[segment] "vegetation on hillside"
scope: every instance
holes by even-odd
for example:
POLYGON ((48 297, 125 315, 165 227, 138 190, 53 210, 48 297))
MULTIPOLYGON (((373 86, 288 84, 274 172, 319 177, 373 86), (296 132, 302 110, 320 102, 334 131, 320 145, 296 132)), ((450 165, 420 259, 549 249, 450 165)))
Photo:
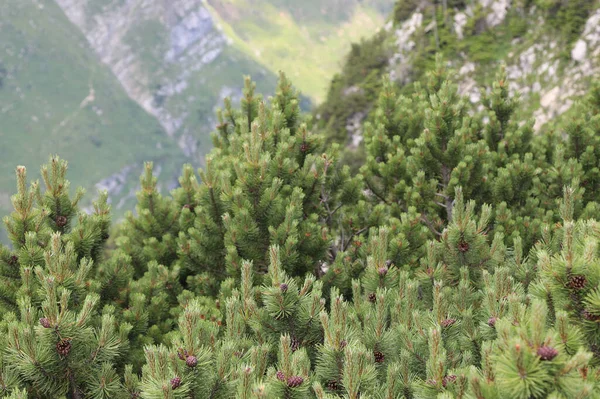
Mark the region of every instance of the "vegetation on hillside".
POLYGON ((166 196, 160 195, 150 162, 142 175, 136 215, 130 213, 110 236, 110 208, 103 193, 90 216, 79 212, 82 190, 70 195, 66 163, 55 156, 42 170, 45 183, 27 185, 25 167, 17 167, 18 193, 13 197, 14 213, 4 220, 14 247, 0 250, 0 315, 0 394, 8 398, 360 398, 502 398, 508 391, 513 398, 597 398, 599 379, 600 263, 598 213, 600 103, 596 86, 566 129, 534 137, 530 122, 520 123, 513 112, 519 105, 501 71, 493 85, 483 113, 474 112, 452 83, 452 73, 440 60, 410 97, 397 93, 390 81, 383 81, 373 122, 366 125, 367 161, 356 176, 339 163, 339 145, 326 144, 323 135, 310 130, 290 81, 282 74, 274 97, 262 98, 248 79, 239 110, 226 100, 213 138, 215 146, 198 178, 191 166, 183 167, 179 187, 166 196))

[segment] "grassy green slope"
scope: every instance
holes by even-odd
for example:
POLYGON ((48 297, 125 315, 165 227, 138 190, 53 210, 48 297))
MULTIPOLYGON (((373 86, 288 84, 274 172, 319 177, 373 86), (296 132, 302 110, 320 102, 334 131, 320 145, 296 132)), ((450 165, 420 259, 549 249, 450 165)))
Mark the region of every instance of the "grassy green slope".
POLYGON ((73 186, 82 186, 94 193, 93 184, 119 171, 127 165, 138 164, 145 160, 159 160, 175 156, 179 151, 164 133, 160 125, 134 102, 129 99, 111 72, 100 63, 82 35, 67 19, 62 12, 53 2, 5 0, 0 3, 0 66, 4 72, 0 92, 0 189, 1 195, 0 210, 3 214, 9 209, 8 196, 14 192, 14 168, 18 163, 28 167, 31 175, 36 175, 40 165, 47 161, 48 155, 56 153, 68 160, 70 165, 69 176, 73 186))
POLYGON ((284 0, 263 1, 251 0, 207 0, 213 15, 219 20, 227 35, 234 39, 235 45, 258 62, 273 71, 283 70, 291 77, 302 92, 317 102, 324 99, 329 81, 335 72, 341 69, 341 59, 347 52, 351 43, 359 40, 365 36, 370 36, 383 25, 386 17, 393 4, 393 0, 372 0, 368 1, 346 0, 333 0, 329 1, 311 0, 300 1, 284 0))

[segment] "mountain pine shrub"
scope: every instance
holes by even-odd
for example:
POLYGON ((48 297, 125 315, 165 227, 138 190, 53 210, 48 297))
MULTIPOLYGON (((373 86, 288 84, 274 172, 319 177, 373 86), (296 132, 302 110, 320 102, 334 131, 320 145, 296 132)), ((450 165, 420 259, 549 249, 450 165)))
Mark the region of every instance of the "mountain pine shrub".
POLYGON ((484 94, 483 111, 473 110, 451 82, 452 73, 440 62, 412 97, 400 96, 390 82, 384 82, 373 121, 365 127, 367 159, 358 175, 339 163, 340 149, 312 131, 310 121, 299 112, 297 94, 283 74, 275 96, 265 101, 247 79, 240 109, 226 101, 205 167, 197 175, 190 165, 183 168, 179 187, 166 196, 159 192, 151 163, 144 167, 136 210, 112 230, 106 193, 101 194, 90 215, 80 212, 77 206, 83 191, 70 197, 66 163, 55 156, 42 170, 45 190, 35 182, 27 187, 25 168, 17 167, 17 194, 12 198, 15 212, 4 220, 13 246, 0 249, 0 396, 8 398, 176 398, 189 399, 206 398, 598 398, 600 351, 600 230, 595 192, 598 184, 597 134, 600 114, 597 87, 564 124, 543 135, 533 134, 533 121, 518 121, 518 98, 511 96, 503 73, 484 94))

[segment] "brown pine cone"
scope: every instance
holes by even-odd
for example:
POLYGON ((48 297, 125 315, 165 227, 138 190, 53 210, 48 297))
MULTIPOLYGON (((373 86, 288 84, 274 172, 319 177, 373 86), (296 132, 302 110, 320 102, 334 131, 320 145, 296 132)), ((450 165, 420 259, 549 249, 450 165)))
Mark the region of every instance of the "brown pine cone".
POLYGON ((196 357, 194 356, 188 356, 186 359, 186 365, 191 368, 192 368, 196 367, 198 362, 196 357))
POLYGON ((385 359, 385 357, 383 353, 379 351, 374 351, 375 362, 379 363, 383 363, 385 359))
POLYGON ((470 248, 469 244, 465 241, 461 239, 461 240, 458 244, 458 250, 463 253, 467 252, 469 249, 470 248))
POLYGON ((600 322, 600 315, 597 315, 590 312, 588 310, 584 310, 582 313, 583 318, 589 321, 600 322))
POLYGON ((448 383, 456 382, 457 376, 455 375, 449 375, 444 377, 443 376, 442 384, 445 388, 448 383))
POLYGON ((181 378, 179 377, 175 377, 170 380, 170 381, 172 389, 174 390, 181 386, 181 378))
POLYGON ((300 376, 292 376, 287 379, 287 383, 288 387, 292 388, 300 386, 304 381, 304 379, 300 376))
POLYGON ((61 339, 56 345, 56 349, 60 356, 67 356, 70 352, 72 347, 71 342, 71 340, 67 339, 61 339))
POLYGON ((285 377, 284 373, 281 371, 277 371, 276 376, 278 380, 282 381, 282 382, 286 380, 285 377))
POLYGON ((45 328, 51 328, 52 326, 49 320, 50 319, 48 319, 44 317, 39 319, 40 324, 45 328))
POLYGON ((300 342, 296 337, 292 337, 290 345, 292 352, 294 352, 298 350, 300 346, 300 342))
POLYGON ((59 227, 64 227, 67 223, 68 221, 66 217, 61 215, 56 218, 56 225, 59 227))
POLYGON ((374 303, 376 300, 376 294, 374 293, 369 293, 368 296, 369 303, 370 302, 374 303))
POLYGON ((442 320, 441 323, 442 327, 446 328, 451 326, 456 323, 456 319, 452 318, 447 318, 449 319, 442 320))
POLYGON ((572 275, 569 280, 569 287, 575 289, 579 290, 584 288, 587 282, 586 277, 582 275, 572 275))
POLYGON ((541 346, 537 351, 537 353, 541 360, 551 360, 557 356, 559 352, 555 349, 549 346, 541 346))

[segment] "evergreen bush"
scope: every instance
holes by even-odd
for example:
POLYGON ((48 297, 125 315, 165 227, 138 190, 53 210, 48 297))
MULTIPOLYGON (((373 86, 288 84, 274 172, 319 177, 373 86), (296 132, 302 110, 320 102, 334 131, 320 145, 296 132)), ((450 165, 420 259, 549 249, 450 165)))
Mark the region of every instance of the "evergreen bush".
POLYGON ((66 162, 54 156, 42 170, 44 191, 36 181, 27 187, 25 167, 17 167, 17 193, 12 199, 15 210, 5 221, 13 246, 0 249, 0 396, 7 398, 354 398, 600 398, 600 228, 596 198, 599 187, 600 90, 595 87, 563 126, 545 135, 533 134, 533 121, 517 120, 518 98, 510 95, 503 71, 483 94, 483 111, 472 110, 451 81, 452 73, 441 59, 411 96, 400 95, 392 84, 384 80, 373 119, 364 126, 367 159, 357 175, 339 162, 340 148, 312 130, 308 119, 299 112, 297 93, 282 73, 276 95, 264 101, 248 78, 239 110, 227 99, 213 138, 215 146, 198 176, 189 164, 183 168, 179 187, 167 195, 159 194, 151 163, 141 176, 137 208, 110 233, 110 210, 103 192, 89 215, 78 210, 83 190, 70 197, 66 162))

